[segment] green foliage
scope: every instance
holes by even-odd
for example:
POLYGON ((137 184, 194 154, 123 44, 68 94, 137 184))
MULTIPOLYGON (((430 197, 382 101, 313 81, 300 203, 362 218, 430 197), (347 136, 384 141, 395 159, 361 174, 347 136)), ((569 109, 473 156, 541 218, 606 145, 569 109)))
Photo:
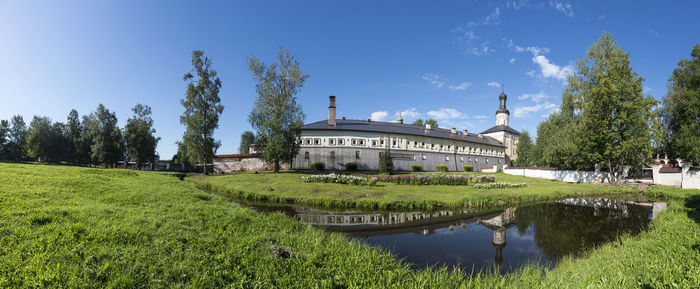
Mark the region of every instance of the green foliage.
POLYGON ((96 163, 102 163, 107 167, 115 165, 117 161, 124 159, 125 147, 122 134, 118 124, 116 114, 110 111, 101 104, 99 104, 97 110, 84 119, 89 137, 91 144, 90 150, 91 152, 91 159, 96 163))
POLYGON ((250 145, 253 145, 255 141, 255 136, 253 132, 249 131, 246 131, 242 133, 238 151, 239 151, 239 154, 248 154, 250 150, 250 145))
POLYGON ((499 188, 499 189, 508 188, 515 188, 524 187, 528 185, 525 183, 511 183, 501 182, 497 182, 495 183, 478 183, 474 185, 475 188, 482 189, 487 189, 487 190, 499 188))
POLYGON ((260 157, 268 163, 274 163, 274 172, 279 172, 281 162, 291 162, 298 152, 299 148, 297 141, 301 135, 300 128, 303 124, 305 116, 301 106, 297 102, 295 94, 302 88, 305 81, 309 76, 300 70, 299 63, 289 50, 284 50, 281 46, 278 55, 279 62, 267 65, 253 56, 248 59, 248 64, 256 85, 257 97, 252 111, 249 116, 249 121, 255 130, 256 138, 255 144, 260 153, 260 157))
POLYGON ((10 128, 9 121, 5 120, 0 120, 0 160, 8 160, 9 158, 9 138, 10 128))
POLYGON ((514 162, 515 166, 523 167, 527 167, 535 165, 534 149, 535 151, 534 145, 527 131, 524 129, 518 139, 517 149, 516 150, 517 158, 514 162))
POLYGON ((88 148, 84 148, 81 142, 84 134, 84 129, 80 122, 80 119, 78 113, 74 108, 69 113, 67 118, 66 129, 66 134, 65 136, 68 142, 67 154, 68 154, 67 160, 71 162, 76 164, 81 163, 89 163, 89 153, 90 153, 88 148))
POLYGON ((213 156, 221 143, 213 139, 214 130, 218 127, 219 116, 222 114, 224 107, 219 96, 220 89, 222 85, 217 73, 212 67, 212 60, 205 56, 202 50, 194 50, 192 53, 192 62, 193 70, 185 74, 183 79, 187 84, 185 98, 180 101, 185 110, 180 118, 180 123, 185 125, 186 129, 183 136, 182 143, 186 148, 187 155, 187 159, 191 161, 203 164, 203 173, 208 173, 207 165, 213 161, 213 156))
POLYGON ((157 144, 160 138, 153 135, 156 131, 153 127, 153 121, 151 117, 151 108, 146 105, 138 104, 132 108, 134 116, 128 119, 124 133, 124 137, 127 150, 130 160, 135 161, 138 165, 142 162, 154 162, 157 157, 156 150, 157 144))
POLYGON ((349 162, 345 164, 345 167, 346 171, 351 172, 357 171, 358 169, 358 163, 356 162, 349 162))
POLYGON ((678 64, 669 80, 668 91, 663 101, 663 107, 661 112, 663 132, 657 134, 662 140, 661 142, 667 144, 667 148, 673 158, 680 158, 691 161, 696 164, 700 164, 700 44, 696 44, 692 50, 691 59, 683 59, 678 64))
POLYGON ((411 168, 413 172, 421 172, 423 170, 422 165, 418 164, 412 164, 411 168))
POLYGON ((466 172, 472 172, 474 170, 474 166, 472 165, 463 165, 463 171, 466 172))
POLYGON ((325 170, 325 164, 322 162, 314 162, 311 164, 311 168, 315 171, 321 171, 325 170))
POLYGON ((393 171, 393 161, 390 154, 390 151, 387 149, 385 152, 381 153, 381 154, 378 161, 379 171, 382 173, 387 174, 391 174, 393 171))
POLYGON ((423 126, 427 124, 431 125, 431 128, 438 128, 438 124, 436 120, 432 118, 430 118, 427 120, 423 121, 423 120, 419 118, 412 123, 414 125, 420 126, 423 126))
POLYGON ((30 157, 42 162, 47 161, 50 153, 52 141, 52 131, 51 122, 48 117, 44 117, 34 116, 30 124, 27 134, 27 150, 30 157))
POLYGON ((446 174, 431 174, 429 175, 398 175, 380 176, 374 177, 379 181, 393 183, 400 185, 444 185, 448 186, 467 185, 475 177, 472 175, 468 176, 464 175, 446 174))
POLYGON ((20 115, 14 115, 11 120, 9 134, 9 141, 7 145, 7 152, 9 156, 9 159, 17 161, 24 159, 27 154, 27 128, 22 116, 20 115))
POLYGON ((447 172, 448 170, 448 166, 445 164, 438 164, 440 165, 436 165, 436 171, 441 172, 447 172))

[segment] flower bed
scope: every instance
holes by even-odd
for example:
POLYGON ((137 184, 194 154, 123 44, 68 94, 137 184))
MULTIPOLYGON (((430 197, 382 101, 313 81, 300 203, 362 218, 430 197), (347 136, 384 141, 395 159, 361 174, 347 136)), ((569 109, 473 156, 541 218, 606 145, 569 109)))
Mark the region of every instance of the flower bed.
POLYGON ((332 173, 325 175, 313 175, 308 177, 302 176, 302 181, 308 183, 316 182, 329 183, 345 184, 365 186, 372 186, 376 185, 377 179, 373 177, 362 177, 347 175, 343 175, 332 173))
POLYGON ((436 174, 430 175, 400 175, 378 176, 376 177, 378 181, 395 183, 401 185, 468 185, 473 176, 458 175, 436 174))
POLYGON ((476 182, 479 183, 490 183, 495 181, 495 175, 480 175, 476 177, 476 182))
POLYGON ((526 187, 526 183, 512 183, 498 182, 496 183, 483 183, 475 184, 474 186, 475 188, 484 189, 508 188, 526 187))

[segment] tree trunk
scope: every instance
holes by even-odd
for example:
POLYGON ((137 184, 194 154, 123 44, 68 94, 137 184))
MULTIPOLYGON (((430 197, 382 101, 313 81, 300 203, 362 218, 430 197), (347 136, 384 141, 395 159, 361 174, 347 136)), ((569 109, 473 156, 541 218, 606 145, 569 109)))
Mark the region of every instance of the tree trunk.
POLYGON ((207 168, 206 170, 207 166, 207 161, 206 154, 205 154, 203 167, 204 173, 203 171, 204 175, 208 175, 207 168))
POLYGON ((274 171, 275 173, 279 173, 280 167, 280 165, 279 160, 275 160, 274 167, 274 171))

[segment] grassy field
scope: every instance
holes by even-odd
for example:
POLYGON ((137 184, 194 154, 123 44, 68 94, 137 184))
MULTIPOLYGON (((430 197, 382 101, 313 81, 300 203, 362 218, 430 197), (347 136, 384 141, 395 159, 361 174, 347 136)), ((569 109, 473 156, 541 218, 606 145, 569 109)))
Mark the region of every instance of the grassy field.
MULTIPOLYGON (((114 169, 110 170, 57 166, 0 164, 0 288, 45 288, 49 287, 100 288, 372 288, 630 288, 692 287, 700 285, 700 191, 683 191, 676 189, 654 189, 645 193, 669 199, 669 207, 652 224, 651 230, 592 251, 582 258, 565 260, 552 271, 532 265, 510 275, 479 275, 472 277, 464 272, 442 268, 415 271, 386 252, 357 242, 349 242, 343 235, 325 232, 294 221, 280 214, 263 215, 229 201, 224 197, 198 190, 195 185, 164 174, 114 169), (273 244, 292 252, 290 259, 275 259, 268 250, 273 244)), ((552 187, 565 188, 561 184, 553 183, 552 187)))
MULTIPOLYGON (((248 173, 209 176, 199 175, 186 179, 203 189, 234 195, 253 200, 262 200, 286 203, 299 203, 318 206, 342 207, 430 209, 436 207, 472 207, 497 206, 528 202, 550 200, 576 196, 602 194, 629 193, 637 190, 629 187, 595 184, 572 184, 555 181, 496 173, 496 182, 520 183, 525 182, 528 186, 521 188, 487 189, 477 189, 471 185, 463 186, 429 186, 399 185, 391 183, 379 182, 377 186, 351 186, 342 184, 322 183, 305 183, 300 180, 304 173, 287 172, 277 174, 267 172, 258 174, 248 173)), ((479 173, 464 173, 468 175, 479 175, 479 173)))

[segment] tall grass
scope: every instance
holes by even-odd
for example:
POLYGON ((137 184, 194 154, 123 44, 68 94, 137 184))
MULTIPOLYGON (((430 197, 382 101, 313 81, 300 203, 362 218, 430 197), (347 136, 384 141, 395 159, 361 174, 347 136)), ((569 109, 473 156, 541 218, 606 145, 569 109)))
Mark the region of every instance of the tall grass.
POLYGON ((358 242, 349 241, 341 234, 325 232, 292 220, 279 213, 261 214, 228 201, 223 197, 198 190, 195 185, 164 174, 132 171, 15 164, 0 164, 0 288, 351 288, 653 288, 672 287, 687 288, 700 285, 700 258, 699 191, 681 192, 676 189, 662 189, 648 192, 669 198, 669 208, 652 223, 652 230, 604 246, 576 259, 566 259, 551 271, 533 264, 506 275, 472 272, 442 267, 414 270, 387 252, 358 242), (270 245, 279 246, 292 253, 290 259, 277 259, 270 254, 270 245))

